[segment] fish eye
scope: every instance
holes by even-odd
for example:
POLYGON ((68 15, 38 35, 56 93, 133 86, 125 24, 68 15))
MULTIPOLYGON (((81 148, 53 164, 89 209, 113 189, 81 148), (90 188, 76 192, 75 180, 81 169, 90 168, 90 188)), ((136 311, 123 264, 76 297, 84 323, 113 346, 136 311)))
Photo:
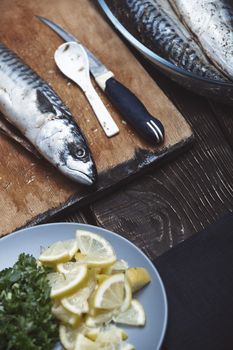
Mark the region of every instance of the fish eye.
POLYGON ((76 152, 76 156, 79 158, 81 158, 85 157, 86 153, 84 149, 82 148, 78 148, 76 152))
POLYGON ((82 159, 85 158, 87 153, 86 152, 85 148, 73 142, 69 143, 68 142, 67 148, 68 146, 68 150, 70 154, 71 155, 73 155, 71 156, 78 159, 82 159))

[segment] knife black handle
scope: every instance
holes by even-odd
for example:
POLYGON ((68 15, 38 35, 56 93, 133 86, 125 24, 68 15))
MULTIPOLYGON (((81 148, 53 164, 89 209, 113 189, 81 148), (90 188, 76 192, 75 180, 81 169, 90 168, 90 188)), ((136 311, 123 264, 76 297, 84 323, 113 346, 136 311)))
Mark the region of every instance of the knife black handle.
POLYGON ((164 138, 164 128, 161 122, 150 114, 140 100, 126 87, 115 79, 112 77, 105 81, 106 86, 104 91, 107 96, 111 102, 129 124, 146 140, 151 143, 156 144, 163 142, 164 138))

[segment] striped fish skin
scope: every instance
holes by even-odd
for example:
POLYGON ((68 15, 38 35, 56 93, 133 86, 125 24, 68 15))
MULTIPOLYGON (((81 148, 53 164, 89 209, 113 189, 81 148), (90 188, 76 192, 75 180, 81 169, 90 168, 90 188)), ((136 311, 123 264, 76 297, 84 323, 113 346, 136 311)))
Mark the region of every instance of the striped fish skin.
POLYGON ((197 44, 184 25, 180 21, 178 17, 167 0, 107 0, 108 6, 126 27, 143 43, 157 53, 177 66, 195 74, 203 78, 221 81, 226 81, 227 79, 215 66, 211 64, 204 53, 197 44))
POLYGON ((95 164, 85 139, 78 126, 74 121, 70 112, 58 96, 48 84, 43 80, 13 52, 7 48, 4 44, 0 43, 0 109, 8 121, 20 130, 23 135, 29 140, 44 157, 64 174, 73 180, 86 185, 91 185, 96 181, 97 175, 95 164))
POLYGON ((219 67, 232 79, 233 77, 233 2, 228 0, 170 0, 170 1, 177 13, 177 14, 190 30, 197 38, 203 49, 212 61, 219 67))

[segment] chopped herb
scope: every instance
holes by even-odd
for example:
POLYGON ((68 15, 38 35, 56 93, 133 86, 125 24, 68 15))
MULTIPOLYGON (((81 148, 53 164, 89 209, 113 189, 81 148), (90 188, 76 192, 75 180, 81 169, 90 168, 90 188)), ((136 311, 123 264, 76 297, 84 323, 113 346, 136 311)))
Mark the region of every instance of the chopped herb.
POLYGON ((51 312, 52 303, 50 297, 50 287, 47 280, 47 272, 46 268, 37 265, 36 259, 32 255, 21 254, 12 268, 3 269, 0 273, 0 350, 52 350, 58 339, 58 326, 51 312))

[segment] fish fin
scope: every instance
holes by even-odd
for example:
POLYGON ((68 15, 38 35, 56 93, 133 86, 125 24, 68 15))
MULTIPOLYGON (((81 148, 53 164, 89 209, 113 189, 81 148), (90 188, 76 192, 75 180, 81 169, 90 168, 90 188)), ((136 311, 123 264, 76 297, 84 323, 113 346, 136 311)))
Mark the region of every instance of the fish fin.
POLYGON ((38 88, 36 92, 37 96, 37 101, 38 107, 40 111, 40 112, 45 113, 51 113, 56 114, 56 110, 54 108, 52 103, 51 102, 43 92, 39 89, 38 88))

